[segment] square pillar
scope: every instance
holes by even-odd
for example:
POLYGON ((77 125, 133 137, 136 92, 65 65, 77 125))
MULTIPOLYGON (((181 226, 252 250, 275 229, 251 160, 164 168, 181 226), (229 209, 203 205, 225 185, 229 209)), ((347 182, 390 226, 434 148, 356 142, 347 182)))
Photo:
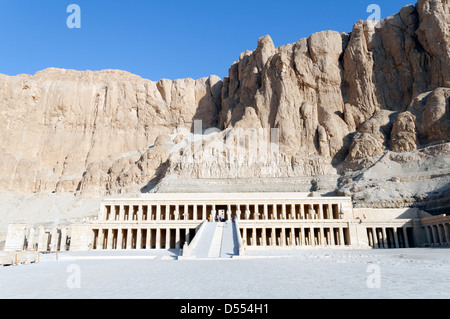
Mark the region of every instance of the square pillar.
POLYGON ((125 244, 126 250, 130 250, 131 249, 132 239, 132 229, 130 228, 128 229, 127 230, 127 237, 125 238, 126 242, 126 246, 125 244))
POLYGON ((136 249, 138 250, 142 249, 142 229, 140 228, 137 229, 136 244, 136 249))
MULTIPOLYGON (((142 221, 143 219, 143 207, 144 206, 140 205, 138 207, 137 219, 138 221, 142 221)), ((148 214, 148 211, 147 212, 148 214)))
POLYGON ((166 238, 165 249, 170 249, 170 229, 166 229, 166 238))
POLYGON ((160 239, 161 233, 160 228, 157 228, 156 231, 156 247, 154 248, 159 249, 161 249, 161 243, 160 239))
POLYGON ((123 221, 124 219, 124 207, 125 206, 121 205, 119 207, 119 221, 123 221))
POLYGON ((146 238, 146 247, 147 251, 149 249, 151 249, 151 229, 147 229, 146 238))
POLYGON ((190 242, 190 229, 188 228, 186 229, 185 230, 185 235, 186 233, 185 238, 185 242, 188 243, 190 242))
MULTIPOLYGON (((175 230, 176 233, 175 238, 175 247, 176 249, 180 249, 180 230, 181 229, 177 228, 175 230)), ((195 209, 194 210, 195 212, 195 209)), ((195 217, 195 214, 194 215, 195 217)))
POLYGON ((397 232, 397 228, 395 228, 393 229, 394 243, 395 247, 393 248, 400 248, 400 244, 399 244, 397 232))
POLYGON ((157 221, 161 220, 161 206, 162 205, 158 204, 156 210, 156 220, 159 220, 157 221))
POLYGON ((341 246, 345 246, 345 242, 344 229, 343 227, 339 227, 339 231, 340 243, 341 246))
POLYGON ((107 232, 108 232, 107 235, 107 250, 111 250, 112 248, 113 237, 113 233, 112 229, 108 229, 107 232))
POLYGON ((193 218, 195 221, 199 220, 198 217, 197 206, 195 203, 193 206, 193 218))
POLYGON ((262 228, 262 246, 265 247, 267 246, 266 228, 262 228))
POLYGON ((410 248, 409 243, 409 241, 407 231, 407 227, 403 227, 404 238, 405 242, 405 246, 406 248, 410 248))
POLYGON ((123 236, 123 232, 122 228, 120 228, 118 229, 117 244, 117 250, 122 250, 123 236))

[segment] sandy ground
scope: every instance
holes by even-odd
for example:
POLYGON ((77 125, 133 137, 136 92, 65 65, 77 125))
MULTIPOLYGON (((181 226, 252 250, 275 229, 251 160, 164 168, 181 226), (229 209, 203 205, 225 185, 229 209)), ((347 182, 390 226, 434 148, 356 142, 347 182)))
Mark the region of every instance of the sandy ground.
POLYGON ((329 299, 410 298, 417 299, 440 298, 450 298, 450 249, 404 249, 400 250, 363 250, 277 251, 248 252, 246 259, 212 260, 176 260, 173 251, 93 252, 73 253, 58 253, 58 262, 55 254, 41 255, 39 264, 0 268, 0 298, 97 298, 132 299, 136 298, 227 299, 299 299, 322 298, 329 299))

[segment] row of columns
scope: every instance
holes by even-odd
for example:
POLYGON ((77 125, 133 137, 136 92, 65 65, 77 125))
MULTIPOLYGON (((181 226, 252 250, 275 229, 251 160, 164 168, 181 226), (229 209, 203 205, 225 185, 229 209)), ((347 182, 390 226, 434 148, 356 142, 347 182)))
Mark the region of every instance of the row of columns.
POLYGON ((269 228, 258 228, 254 227, 250 228, 245 227, 241 229, 241 233, 244 244, 248 246, 317 246, 341 246, 350 245, 350 239, 347 227, 305 227, 297 228, 293 227, 287 228, 286 227, 280 228, 275 227, 269 228))
POLYGON ((373 248, 410 248, 408 233, 407 231, 408 227, 404 226, 405 227, 367 227, 368 244, 373 248))
POLYGON ((206 210, 207 204, 201 206, 201 217, 199 217, 198 210, 199 205, 183 205, 184 209, 184 213, 180 214, 180 205, 107 205, 103 207, 105 214, 103 219, 109 221, 128 221, 171 220, 191 220, 198 221, 207 219, 206 210), (193 207, 192 215, 192 219, 189 215, 189 207, 193 207), (165 219, 162 215, 162 206, 165 210, 165 219), (175 210, 171 214, 171 207, 175 206, 175 210), (119 212, 117 213, 116 206, 119 206, 119 212), (134 210, 136 206, 138 209, 134 210), (145 206, 146 211, 143 210, 145 206))
POLYGON ((158 205, 107 205, 103 206, 104 214, 103 220, 112 221, 120 221, 179 220, 192 220, 196 221, 205 220, 209 217, 213 222, 219 213, 218 207, 223 206, 227 206, 224 210, 225 216, 229 221, 236 216, 240 219, 245 220, 280 220, 305 220, 342 219, 341 209, 338 204, 326 203, 328 204, 264 204, 260 205, 256 204, 232 205, 208 205, 204 204, 200 205, 158 205), (183 214, 180 213, 180 206, 183 206, 183 214), (163 218, 162 214, 162 206, 165 210, 163 218), (201 216, 199 216, 199 207, 201 207, 201 216), (281 205, 281 212, 277 211, 281 205), (264 207, 260 212, 260 206, 264 207))
POLYGON ((67 228, 61 228, 55 227, 51 229, 46 229, 42 226, 37 228, 30 228, 20 227, 19 229, 15 229, 14 234, 15 238, 11 240, 7 239, 7 243, 5 246, 6 250, 22 250, 44 252, 67 251, 70 244, 70 239, 67 228), (10 244, 11 241, 15 243, 10 244))
POLYGON ((444 223, 440 224, 430 225, 425 226, 425 229, 427 237, 428 244, 431 246, 446 246, 450 245, 450 223, 444 223))
POLYGON ((98 228, 92 230, 93 236, 90 246, 90 249, 99 250, 119 250, 123 249, 127 250, 134 249, 138 250, 143 249, 168 249, 172 248, 179 249, 183 247, 184 243, 189 243, 192 238, 190 235, 192 228, 183 228, 184 231, 183 242, 181 242, 181 228, 98 228), (172 238, 172 230, 174 231, 176 237, 172 238), (166 235, 162 235, 164 231, 166 235), (174 245, 170 244, 174 241, 174 245))

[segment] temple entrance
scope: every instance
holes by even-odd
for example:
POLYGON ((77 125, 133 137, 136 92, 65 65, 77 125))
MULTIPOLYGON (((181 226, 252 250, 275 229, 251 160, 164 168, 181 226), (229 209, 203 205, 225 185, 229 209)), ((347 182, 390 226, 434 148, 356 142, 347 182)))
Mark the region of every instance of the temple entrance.
POLYGON ((219 219, 219 221, 221 221, 223 222, 227 220, 227 206, 225 205, 216 205, 217 215, 219 219))

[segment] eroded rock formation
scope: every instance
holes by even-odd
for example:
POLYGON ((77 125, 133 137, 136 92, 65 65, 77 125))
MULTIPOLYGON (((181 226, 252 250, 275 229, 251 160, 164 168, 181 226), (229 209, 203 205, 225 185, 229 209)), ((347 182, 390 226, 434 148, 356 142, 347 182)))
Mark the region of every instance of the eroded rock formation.
MULTIPOLYGON (((18 192, 97 192, 107 194, 146 190, 169 173, 188 178, 212 178, 289 177, 342 174, 337 190, 346 194, 359 187, 351 186, 358 174, 348 175, 349 171, 359 172, 371 167, 387 154, 407 153, 450 142, 449 118, 450 90, 450 6, 448 0, 419 0, 415 6, 409 5, 376 26, 366 21, 358 21, 350 34, 327 31, 316 33, 297 42, 276 48, 270 36, 261 37, 255 51, 245 51, 230 68, 228 77, 222 80, 215 76, 196 80, 188 79, 153 82, 122 71, 81 72, 68 70, 48 69, 35 74, 12 77, 0 75, 0 120, 4 125, 0 131, 1 189, 18 192), (224 145, 237 130, 269 130, 278 129, 280 156, 277 163, 248 161, 219 161, 216 143, 224 145), (215 128, 214 138, 202 140, 202 147, 211 153, 201 161, 192 161, 191 149, 195 120, 202 120, 202 129, 215 128)), ((439 178, 450 182, 448 168, 440 167, 439 178)), ((429 156, 449 158, 447 152, 437 153, 429 156)), ((409 205, 413 195, 403 201, 409 205)), ((269 136, 264 141, 271 145, 269 136)))

